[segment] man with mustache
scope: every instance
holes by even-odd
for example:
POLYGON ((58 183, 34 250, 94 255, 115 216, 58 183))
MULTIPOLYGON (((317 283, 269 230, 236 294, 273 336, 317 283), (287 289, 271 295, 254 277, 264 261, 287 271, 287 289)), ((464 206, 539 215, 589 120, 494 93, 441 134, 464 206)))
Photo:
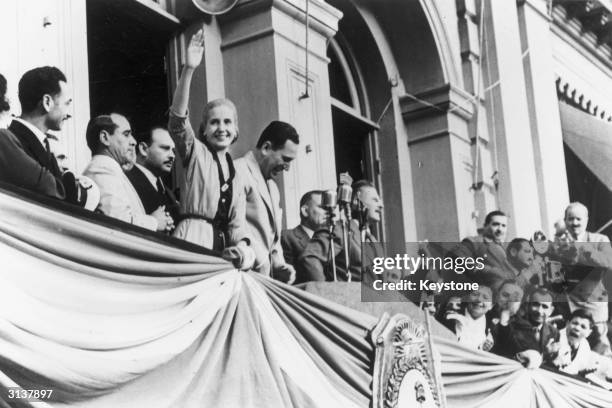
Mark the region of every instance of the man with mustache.
POLYGON ((178 203, 173 193, 163 182, 162 176, 169 174, 172 170, 175 158, 175 144, 167 130, 161 127, 155 127, 147 132, 137 135, 136 158, 135 166, 125 173, 136 190, 141 200, 147 214, 151 214, 162 205, 176 223, 178 214, 178 203))
POLYGON ((0 180, 32 191, 63 200, 66 196, 61 171, 51 151, 47 131, 60 131, 65 120, 70 118, 69 112, 72 102, 71 94, 65 75, 56 67, 45 66, 33 69, 25 73, 19 81, 18 94, 22 112, 21 117, 13 119, 8 129, 0 129, 0 180))
POLYGON ((148 216, 138 194, 120 166, 129 163, 134 153, 136 142, 133 136, 130 124, 124 116, 116 113, 112 113, 108 115, 101 115, 91 119, 87 126, 86 135, 87 143, 93 155, 92 159, 83 174, 92 179, 98 186, 100 190, 100 201, 97 209, 106 215, 153 231, 167 232, 171 231, 174 225, 172 219, 166 212, 163 206, 159 207, 148 216))
MULTIPOLYGON (((513 278, 511 271, 513 270, 506 256, 506 251, 504 246, 504 242, 506 235, 508 217, 504 212, 498 210, 488 213, 485 218, 484 227, 480 235, 466 238, 456 248, 451 251, 451 255, 455 257, 472 258, 472 259, 483 258, 484 268, 480 269, 472 269, 465 272, 468 280, 487 286, 495 291, 505 279, 513 278)), ((458 276, 453 272, 453 278, 458 276)))
POLYGON ((507 252, 506 252, 508 261, 513 269, 509 273, 508 279, 515 279, 522 289, 524 290, 528 288, 532 279, 536 273, 536 269, 533 264, 534 262, 534 251, 532 245, 527 239, 521 238, 514 238, 508 245, 507 252))
POLYGON ((602 340, 606 346, 610 343, 607 338, 609 312, 608 307, 608 292, 605 285, 609 290, 612 286, 610 277, 612 266, 612 249, 609 238, 604 235, 587 231, 588 219, 588 209, 582 203, 574 202, 567 206, 564 217, 565 227, 565 232, 558 237, 554 243, 552 256, 563 264, 567 279, 571 281, 579 281, 568 292, 567 298, 570 312, 580 309, 588 311, 594 320, 596 326, 602 336, 602 340))
POLYGON ((549 361, 555 356, 559 346, 559 333, 555 326, 547 322, 553 311, 553 296, 549 291, 543 288, 538 288, 527 297, 526 316, 522 317, 517 314, 508 318, 500 318, 499 324, 494 332, 494 346, 491 352, 510 358, 515 358, 528 367, 535 368, 539 366, 543 360, 549 361))
POLYGON ((294 127, 287 123, 279 121, 272 121, 263 131, 257 143, 256 147, 234 162, 236 172, 244 181, 244 190, 246 198, 246 217, 251 239, 251 246, 255 252, 256 258, 253 269, 259 272, 273 277, 284 282, 291 283, 295 280, 295 268, 285 261, 280 240, 282 220, 282 211, 280 207, 280 194, 273 177, 289 170, 290 164, 297 156, 299 140, 299 136, 294 127))

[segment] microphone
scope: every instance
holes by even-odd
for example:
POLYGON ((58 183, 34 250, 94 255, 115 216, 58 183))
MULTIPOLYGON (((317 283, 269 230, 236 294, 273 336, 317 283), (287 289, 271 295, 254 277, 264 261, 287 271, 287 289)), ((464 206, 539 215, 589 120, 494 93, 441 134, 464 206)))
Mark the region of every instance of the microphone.
POLYGON ((352 194, 353 193, 352 188, 347 184, 343 183, 338 186, 338 203, 345 214, 347 220, 351 220, 351 210, 350 205, 352 194))
POLYGON ((337 199, 337 194, 335 190, 327 190, 323 192, 321 200, 321 206, 326 209, 328 210, 332 210, 336 207, 337 199))
POLYGON ((352 189, 349 185, 345 184, 341 184, 338 188, 338 200, 339 204, 349 204, 351 200, 352 193, 352 189))

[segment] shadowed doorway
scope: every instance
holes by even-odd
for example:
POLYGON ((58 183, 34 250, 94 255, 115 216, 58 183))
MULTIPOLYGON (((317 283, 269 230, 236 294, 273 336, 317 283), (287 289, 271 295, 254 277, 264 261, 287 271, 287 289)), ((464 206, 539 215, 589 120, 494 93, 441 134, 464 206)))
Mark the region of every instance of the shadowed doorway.
POLYGON ((175 23, 153 9, 133 0, 87 0, 88 61, 89 65, 90 99, 91 117, 104 113, 115 112, 124 114, 130 121, 134 132, 146 132, 150 127, 167 123, 166 113, 169 106, 168 80, 166 58, 168 45, 173 30, 177 28, 175 23))

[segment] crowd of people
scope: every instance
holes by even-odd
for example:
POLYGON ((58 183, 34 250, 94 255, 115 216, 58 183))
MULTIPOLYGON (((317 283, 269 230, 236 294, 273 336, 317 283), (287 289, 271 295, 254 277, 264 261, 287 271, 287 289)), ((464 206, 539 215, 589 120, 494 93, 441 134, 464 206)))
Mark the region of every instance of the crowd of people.
MULTIPOLYGON (((321 189, 305 193, 299 204, 300 224, 292 229, 281 231, 283 212, 280 206, 280 194, 274 178, 296 160, 300 138, 295 128, 287 122, 273 121, 262 132, 255 146, 241 158, 233 159, 229 149, 239 136, 239 121, 235 105, 225 98, 206 103, 197 132, 189 120, 188 104, 193 73, 201 63, 205 40, 201 30, 192 36, 171 106, 167 128, 155 127, 135 137, 128 118, 117 111, 91 117, 84 137, 93 157, 81 176, 60 167, 50 148, 48 131, 61 131, 72 102, 66 76, 56 67, 39 67, 26 72, 17 84, 22 114, 5 121, 8 128, 0 130, 0 180, 26 189, 93 210, 122 221, 219 251, 239 268, 253 270, 290 284, 314 281, 364 281, 371 272, 362 263, 376 256, 374 247, 363 244, 378 241, 373 233, 382 216, 383 204, 375 185, 365 179, 354 182, 346 175, 341 184, 352 185, 352 193, 342 202, 341 217, 321 189), (174 168, 177 155, 185 172, 177 195, 163 180, 174 168)), ((612 265, 612 249, 606 236, 586 231, 588 212, 584 204, 570 203, 555 237, 549 240, 540 231, 530 238, 516 237, 506 244, 507 215, 499 210, 487 214, 482 232, 445 251, 445 256, 484 258, 484 267, 450 275, 434 270, 423 271, 430 280, 437 281, 464 279, 480 284, 478 289, 466 294, 423 294, 422 306, 457 336, 458 341, 466 346, 514 358, 529 366, 548 365, 571 374, 588 375, 598 370, 612 354, 608 334, 609 311, 607 290, 612 282, 608 276, 612 265)), ((0 110, 7 112, 6 80, 0 76, 0 110)))
MULTIPOLYGON (((519 361, 529 367, 546 366, 569 374, 583 376, 595 382, 612 381, 612 355, 610 344, 608 290, 610 268, 612 264, 612 248, 607 236, 587 231, 588 209, 579 202, 567 205, 562 223, 558 223, 555 237, 548 240, 540 230, 529 239, 518 237, 506 242, 507 215, 499 210, 488 214, 480 235, 467 238, 447 251, 449 256, 478 257, 484 258, 484 268, 467 270, 463 275, 439 274, 437 279, 465 279, 479 284, 478 289, 462 294, 456 293, 437 294, 423 293, 421 307, 454 333, 459 342, 473 349, 484 350, 519 361)), ((431 276, 437 271, 426 271, 431 276)))

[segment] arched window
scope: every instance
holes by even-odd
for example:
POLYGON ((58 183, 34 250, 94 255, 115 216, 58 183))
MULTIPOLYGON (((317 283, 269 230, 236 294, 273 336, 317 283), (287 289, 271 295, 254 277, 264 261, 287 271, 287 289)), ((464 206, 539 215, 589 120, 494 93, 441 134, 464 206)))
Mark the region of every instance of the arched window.
POLYGON ((368 118, 369 110, 367 104, 366 90, 362 80, 359 69, 347 44, 339 32, 330 42, 327 53, 330 62, 328 66, 329 76, 336 165, 337 173, 348 172, 355 180, 365 178, 374 181, 377 175, 375 171, 376 163, 374 133, 379 127, 368 118))

